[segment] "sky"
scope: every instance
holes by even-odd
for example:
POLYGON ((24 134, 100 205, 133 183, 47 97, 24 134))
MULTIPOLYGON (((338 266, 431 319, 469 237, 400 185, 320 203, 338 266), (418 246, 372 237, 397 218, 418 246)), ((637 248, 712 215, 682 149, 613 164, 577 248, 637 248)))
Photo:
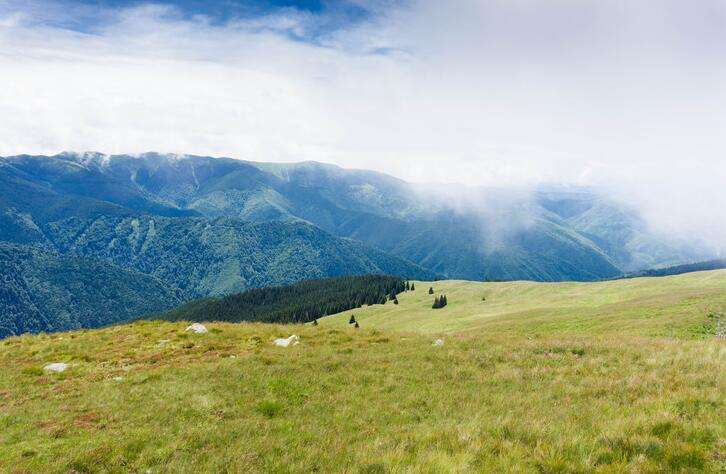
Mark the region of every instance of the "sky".
POLYGON ((150 2, 134 0, 0 0, 0 155, 94 150, 108 153, 171 152, 232 157, 260 161, 320 161, 386 172, 410 181, 495 186, 520 186, 548 182, 604 187, 638 206, 653 225, 670 232, 696 233, 714 241, 726 241, 726 4, 723 0, 609 0, 386 0, 306 1, 186 0, 150 2))

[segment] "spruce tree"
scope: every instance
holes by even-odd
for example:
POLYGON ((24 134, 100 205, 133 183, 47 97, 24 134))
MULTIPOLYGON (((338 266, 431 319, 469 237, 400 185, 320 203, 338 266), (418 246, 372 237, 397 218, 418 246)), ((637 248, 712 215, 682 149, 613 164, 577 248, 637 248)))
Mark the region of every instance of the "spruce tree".
POLYGON ((428 293, 431 294, 429 295, 434 294, 433 286, 432 288, 431 286, 428 293))
POLYGON ((357 322, 354 315, 351 315, 350 319, 349 320, 349 324, 357 324, 357 322))
POLYGON ((406 280, 405 289, 407 291, 411 290, 410 289, 410 283, 407 281, 406 280))
POLYGON ((400 302, 396 299, 398 298, 394 298, 393 303, 396 305, 400 304, 398 303, 400 302))
POLYGON ((441 307, 441 302, 439 297, 435 297, 434 302, 432 306, 432 309, 437 309, 441 307))
POLYGON ((354 327, 356 329, 358 329, 360 326, 358 322, 356 320, 354 327))
POLYGON ((413 281, 411 284, 410 290, 413 291, 415 290, 415 287, 413 281))

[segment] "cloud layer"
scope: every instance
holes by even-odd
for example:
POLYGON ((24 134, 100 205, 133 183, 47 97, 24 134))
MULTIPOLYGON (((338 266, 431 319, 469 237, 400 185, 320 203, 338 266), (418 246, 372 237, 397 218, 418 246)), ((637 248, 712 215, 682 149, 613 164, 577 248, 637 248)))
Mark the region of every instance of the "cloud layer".
POLYGON ((384 171, 413 181, 499 185, 563 182, 604 186, 639 204, 655 225, 675 231, 705 235, 714 242, 726 238, 726 144, 726 5, 720 0, 627 2, 516 0, 416 0, 405 3, 358 1, 369 14, 362 21, 344 22, 326 12, 314 13, 289 7, 222 22, 162 4, 143 4, 130 8, 99 9, 58 2, 0 0, 0 154, 52 153, 64 150, 97 150, 110 153, 155 151, 229 156, 264 161, 317 160, 384 171))

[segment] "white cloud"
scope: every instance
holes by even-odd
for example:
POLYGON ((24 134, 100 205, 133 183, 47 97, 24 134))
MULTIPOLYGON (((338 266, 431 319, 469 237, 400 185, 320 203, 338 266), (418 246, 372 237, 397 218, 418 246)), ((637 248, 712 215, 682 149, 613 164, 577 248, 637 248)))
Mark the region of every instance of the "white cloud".
POLYGON ((379 170, 417 181, 513 184, 560 181, 608 186, 638 202, 657 225, 707 234, 714 240, 726 237, 726 211, 724 137, 726 125, 726 7, 719 0, 704 0, 695 4, 668 0, 629 2, 514 0, 421 0, 394 8, 387 2, 365 3, 377 11, 370 21, 345 26, 317 38, 315 44, 296 41, 324 23, 325 19, 289 8, 266 16, 218 25, 204 17, 186 18, 171 8, 152 5, 123 10, 65 10, 44 2, 0 3, 0 154, 53 153, 62 150, 98 150, 111 153, 149 151, 223 155, 255 160, 286 161, 311 159, 379 170), (98 19, 84 34, 52 25, 72 24, 80 17, 98 19))

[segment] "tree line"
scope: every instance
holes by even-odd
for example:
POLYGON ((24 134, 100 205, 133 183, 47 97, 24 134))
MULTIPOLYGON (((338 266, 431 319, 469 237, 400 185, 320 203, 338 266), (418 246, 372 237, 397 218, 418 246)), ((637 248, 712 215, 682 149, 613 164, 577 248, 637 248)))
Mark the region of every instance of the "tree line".
POLYGON ((255 289, 240 293, 217 298, 205 298, 193 301, 169 312, 156 316, 157 319, 195 321, 226 321, 230 322, 251 321, 279 323, 303 323, 313 321, 317 318, 372 304, 384 304, 390 299, 397 302, 397 294, 406 291, 408 283, 400 277, 381 275, 366 275, 362 276, 346 276, 315 280, 309 280, 290 285, 255 289))

